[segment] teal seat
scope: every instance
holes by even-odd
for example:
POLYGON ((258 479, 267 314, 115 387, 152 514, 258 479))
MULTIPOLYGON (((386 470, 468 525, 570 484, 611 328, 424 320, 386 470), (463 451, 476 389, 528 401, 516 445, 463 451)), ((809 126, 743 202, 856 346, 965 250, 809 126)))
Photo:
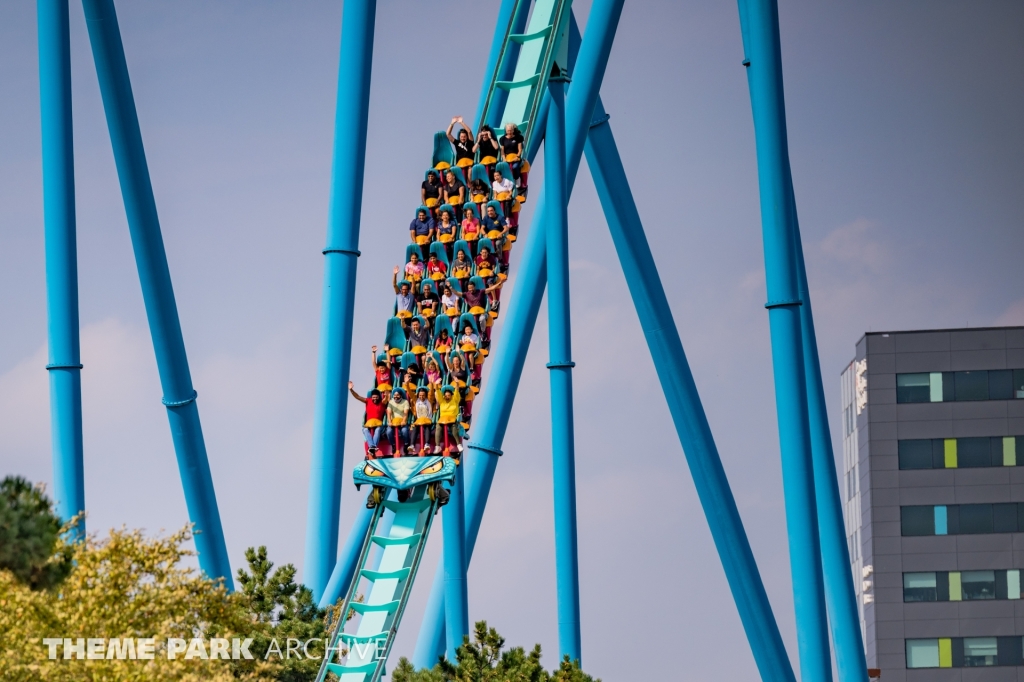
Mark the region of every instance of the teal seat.
POLYGON ((446 281, 453 291, 458 293, 462 293, 462 289, 459 280, 453 277, 448 277, 446 281))
POLYGON ((478 163, 473 166, 470 173, 471 180, 483 180, 489 188, 491 181, 487 173, 486 167, 478 163))
POLYGON ((476 317, 467 312, 461 315, 459 319, 458 330, 458 334, 461 334, 467 324, 470 325, 475 333, 479 334, 479 329, 477 323, 476 317))
POLYGON ((499 161, 495 166, 495 170, 501 172, 503 178, 508 180, 515 181, 510 165, 504 161, 499 161))
POLYGON ((453 250, 453 258, 457 258, 460 251, 462 251, 465 255, 466 260, 472 263, 472 254, 468 244, 465 240, 459 240, 455 242, 453 250))
POLYGON ((385 338, 385 344, 391 349, 396 349, 403 352, 407 343, 406 335, 403 327, 402 320, 396 317, 393 317, 388 320, 385 338))
POLYGON ((482 277, 476 275, 470 278, 470 283, 474 284, 478 291, 482 291, 486 289, 486 285, 482 277))
POLYGON ((454 166, 452 166, 449 170, 453 173, 457 180, 464 184, 467 184, 466 178, 462 168, 454 166))
POLYGON ((421 282, 420 289, 420 293, 425 294, 429 291, 433 293, 438 293, 438 289, 435 285, 437 284, 432 280, 426 278, 421 282))
POLYGON ((437 255, 439 261, 443 262, 447 267, 451 267, 444 244, 440 242, 433 242, 430 247, 430 255, 437 255))
POLYGON ((410 262, 412 253, 413 254, 414 252, 417 256, 422 257, 421 251, 418 245, 411 243, 406 246, 406 250, 405 261, 406 263, 410 262))
POLYGON ((494 200, 490 200, 484 207, 485 212, 488 207, 493 207, 499 217, 505 217, 502 206, 500 201, 494 200))
POLYGON ((494 243, 490 238, 484 237, 479 240, 477 248, 478 254, 482 249, 486 248, 489 250, 490 254, 495 255, 497 254, 494 243))
POLYGON ((453 228, 452 233, 453 240, 458 238, 460 224, 456 219, 454 208, 451 204, 445 203, 438 207, 437 212, 438 216, 436 220, 435 230, 435 235, 437 239, 441 239, 438 231, 441 225, 441 213, 448 212, 450 222, 453 228))
POLYGON ((454 337, 454 332, 450 320, 447 315, 441 314, 443 315, 439 315, 435 323, 433 338, 435 343, 444 329, 448 332, 449 336, 454 337))
POLYGON ((411 352, 404 352, 401 358, 401 368, 403 372, 408 370, 412 366, 417 364, 416 359, 416 355, 411 352))
POLYGON ((439 170, 444 170, 454 165, 455 161, 454 153, 445 131, 439 131, 434 134, 432 161, 432 167, 439 170))

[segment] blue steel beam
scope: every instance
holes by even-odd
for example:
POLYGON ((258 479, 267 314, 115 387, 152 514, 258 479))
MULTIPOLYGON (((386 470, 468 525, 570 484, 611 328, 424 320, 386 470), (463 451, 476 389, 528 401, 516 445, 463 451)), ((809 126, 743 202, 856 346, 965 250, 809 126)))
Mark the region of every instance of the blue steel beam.
MULTIPOLYGON (((37 6, 42 154, 48 333, 48 370, 50 389, 52 454, 54 475, 54 492, 58 516, 65 522, 85 510, 81 386, 75 199, 68 0, 38 0, 37 6)), ((85 519, 83 515, 71 533, 75 539, 83 539, 85 531, 85 519)))
MULTIPOLYGON (((467 561, 471 560, 506 429, 546 284, 546 201, 542 197, 535 214, 533 226, 526 238, 513 292, 505 313, 502 333, 488 378, 489 389, 482 394, 467 455, 467 561)), ((624 0, 594 0, 589 14, 586 35, 580 43, 566 108, 567 145, 566 150, 566 195, 570 196, 580 164, 594 106, 597 100, 624 0)), ((435 576, 412 662, 417 668, 432 667, 443 650, 444 635, 442 574, 440 568, 435 576)), ((575 22, 570 20, 570 48, 573 44, 571 37, 575 22)))
POLYGON ((469 632, 467 569, 465 534, 465 502, 464 467, 460 466, 450 490, 450 499, 443 511, 443 525, 444 545, 443 549, 446 649, 447 660, 455 663, 457 650, 463 644, 463 639, 469 632))
POLYGON ((767 286, 769 319, 790 556, 801 678, 809 682, 831 681, 831 665, 816 501, 802 327, 797 242, 799 231, 792 186, 788 152, 777 3, 773 0, 739 0, 746 68, 754 122, 767 286))
POLYGON ((651 353, 663 365, 658 374, 689 467, 755 660, 764 682, 793 682, 794 674, 769 602, 692 376, 660 277, 644 231, 603 105, 598 100, 587 146, 587 159, 626 280, 651 353))
POLYGON ((545 201, 548 208, 545 234, 547 261, 549 342, 549 378, 550 384, 557 602, 560 659, 567 654, 572 661, 581 661, 580 607, 576 504, 572 375, 571 342, 568 221, 565 167, 565 77, 553 75, 548 83, 549 103, 545 137, 545 201))
POLYGON ((376 0, 345 0, 343 11, 336 107, 332 177, 326 244, 321 316, 321 329, 314 422, 314 442, 311 462, 304 571, 304 581, 318 601, 324 593, 337 557, 347 403, 347 383, 349 379, 359 234, 362 199, 376 0))
POLYGON ((187 359, 140 129, 113 0, 83 0, 87 25, 139 275, 166 407, 189 515, 194 526, 196 547, 201 568, 210 577, 223 579, 229 590, 234 588, 216 498, 187 359))
MULTIPOLYGON (((803 304, 800 308, 803 354, 808 398, 816 500, 826 600, 838 674, 841 682, 861 682, 868 677, 860 620, 854 587, 841 500, 829 425, 802 246, 798 232, 796 238, 800 295, 803 304)), ((795 216, 795 198, 791 190, 790 199, 794 205, 792 211, 795 216)))

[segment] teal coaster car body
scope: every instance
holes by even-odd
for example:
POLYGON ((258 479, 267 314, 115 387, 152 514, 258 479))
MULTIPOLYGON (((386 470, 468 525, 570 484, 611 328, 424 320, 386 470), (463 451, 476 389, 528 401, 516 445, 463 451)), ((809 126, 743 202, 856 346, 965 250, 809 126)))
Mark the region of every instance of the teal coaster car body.
POLYGON ((441 481, 451 482, 455 476, 457 465, 453 458, 436 455, 424 457, 404 457, 372 459, 361 462, 354 468, 353 477, 357 489, 364 484, 393 488, 397 490, 408 490, 420 485, 441 481))

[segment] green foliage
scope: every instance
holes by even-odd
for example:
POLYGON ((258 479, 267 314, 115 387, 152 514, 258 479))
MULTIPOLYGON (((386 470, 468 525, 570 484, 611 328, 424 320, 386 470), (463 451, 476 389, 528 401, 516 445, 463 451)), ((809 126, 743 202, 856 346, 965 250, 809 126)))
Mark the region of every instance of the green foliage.
POLYGON ((600 682, 580 670, 578 664, 565 657, 557 670, 549 673, 541 666, 541 648, 538 643, 528 654, 521 646, 502 651, 506 642, 494 628, 488 628, 485 620, 475 624, 473 643, 467 637, 457 651, 456 664, 443 659, 432 669, 417 671, 406 658, 402 658, 392 674, 392 682, 600 682))
POLYGON ((35 590, 52 588, 65 579, 72 569, 70 548, 63 545, 56 551, 62 526, 60 519, 53 512, 51 502, 40 488, 32 486, 26 479, 16 476, 9 476, 0 481, 0 569, 8 570, 22 583, 35 590))
POLYGON ((303 643, 312 639, 322 640, 318 647, 311 646, 309 653, 322 654, 322 641, 326 634, 325 621, 326 611, 318 608, 314 602, 312 593, 306 586, 295 584, 296 568, 290 563, 273 570, 274 564, 267 558, 267 548, 262 546, 257 549, 248 548, 245 555, 250 570, 239 569, 237 575, 242 597, 253 621, 262 626, 254 630, 252 650, 255 658, 278 662, 275 679, 284 682, 301 682, 314 677, 319 668, 320 660, 301 657, 286 657, 288 640, 293 639, 303 643), (273 641, 283 653, 280 657, 273 641))

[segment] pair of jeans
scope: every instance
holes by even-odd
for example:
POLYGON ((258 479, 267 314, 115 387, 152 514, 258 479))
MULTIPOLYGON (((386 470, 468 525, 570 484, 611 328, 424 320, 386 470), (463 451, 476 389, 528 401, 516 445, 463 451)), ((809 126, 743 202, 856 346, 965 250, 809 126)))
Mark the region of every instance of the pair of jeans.
POLYGON ((404 454, 404 450, 410 446, 410 428, 407 424, 400 426, 391 426, 387 427, 387 437, 391 444, 394 456, 400 456, 404 454), (401 441, 401 451, 399 448, 399 444, 396 439, 401 441))
POLYGON ((369 428, 364 426, 362 430, 366 443, 372 448, 377 448, 381 436, 384 432, 384 427, 380 426, 369 428))

